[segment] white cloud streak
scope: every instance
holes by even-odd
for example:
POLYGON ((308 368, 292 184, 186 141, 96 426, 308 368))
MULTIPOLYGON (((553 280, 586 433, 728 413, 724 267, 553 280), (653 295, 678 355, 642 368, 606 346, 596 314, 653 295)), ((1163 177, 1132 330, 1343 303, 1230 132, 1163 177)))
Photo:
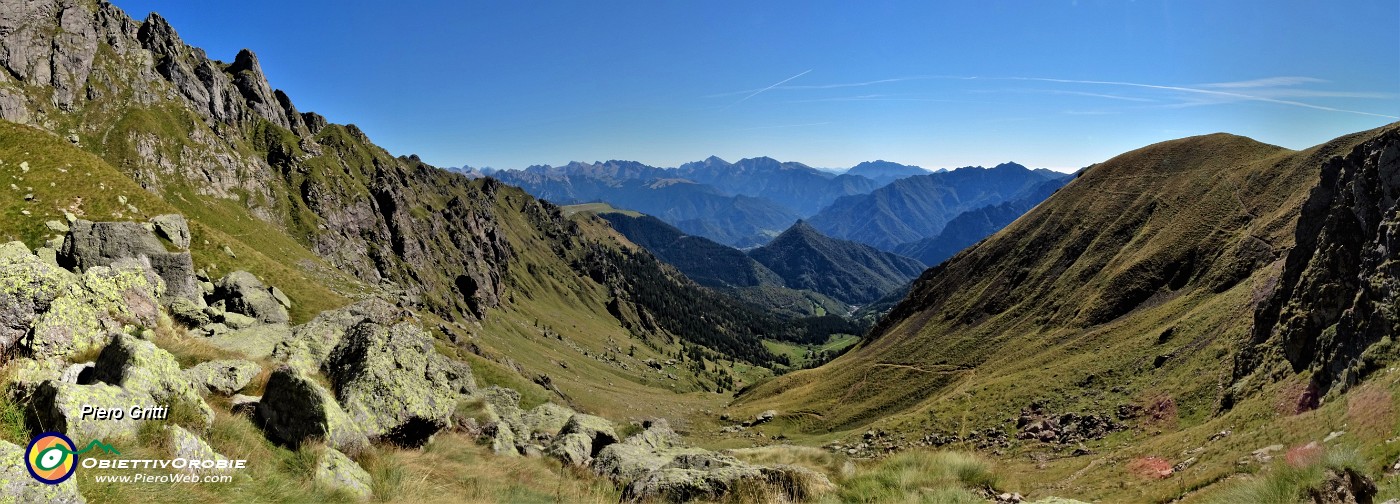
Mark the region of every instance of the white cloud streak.
POLYGON ((745 96, 736 102, 730 105, 731 106, 737 105, 762 93, 782 85, 783 84, 798 78, 811 72, 813 69, 809 69, 779 82, 762 89, 756 91, 751 94, 745 96))
POLYGON ((1254 94, 1246 94, 1237 92, 1179 86, 1173 86, 1128 82, 1045 78, 1031 77, 1009 77, 1004 79, 1014 80, 1057 83, 1129 87, 1173 91, 1222 98, 1232 101, 1254 101, 1327 111, 1356 114, 1393 119, 1400 119, 1396 116, 1324 106, 1290 100, 1271 98, 1254 94))

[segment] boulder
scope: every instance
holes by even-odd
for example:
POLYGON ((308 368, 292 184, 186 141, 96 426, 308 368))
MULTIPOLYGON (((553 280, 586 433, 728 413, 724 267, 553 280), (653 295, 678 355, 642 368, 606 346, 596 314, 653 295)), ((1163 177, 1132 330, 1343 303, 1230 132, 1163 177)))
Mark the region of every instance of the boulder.
POLYGON ((365 321, 388 325, 398 318, 399 310, 386 302, 378 299, 371 299, 334 310, 324 311, 309 322, 292 328, 293 337, 278 344, 272 352, 272 358, 308 372, 320 369, 333 349, 338 345, 348 329, 365 321))
POLYGON ((244 360, 217 360, 201 363, 183 371, 186 378, 202 391, 223 395, 231 395, 247 386, 262 369, 260 365, 255 362, 244 360))
POLYGON ((372 479, 367 472, 342 452, 327 448, 321 455, 316 468, 314 480, 317 484, 322 485, 334 491, 343 492, 361 500, 367 500, 372 496, 371 485, 372 479))
POLYGON ((27 345, 35 358, 61 357, 106 346, 113 334, 120 331, 123 324, 118 320, 126 320, 154 326, 159 312, 155 301, 161 293, 161 284, 151 285, 142 270, 135 268, 116 269, 99 266, 88 269, 78 282, 71 284, 49 305, 49 309, 35 319, 32 333, 27 345))
POLYGON ((56 485, 43 484, 32 477, 24 461, 26 448, 0 440, 0 501, 26 503, 79 504, 87 502, 77 489, 77 479, 71 477, 56 485))
POLYGON ((166 214, 157 216, 149 219, 154 226, 155 232, 164 237, 181 250, 189 250, 191 238, 188 223, 183 215, 177 214, 166 214))
POLYGON ((560 436, 576 433, 586 435, 590 440, 590 456, 596 456, 605 447, 621 440, 616 433, 611 422, 603 418, 585 414, 574 414, 559 432, 560 436))
POLYGON ((230 412, 236 415, 248 415, 257 419, 258 406, 262 396, 251 396, 240 394, 235 394, 230 399, 230 412))
POLYGON ((20 242, 10 242, 0 246, 0 351, 10 349, 26 336, 34 322, 37 315, 48 310, 52 302, 67 290, 74 280, 71 274, 60 268, 43 263, 20 242))
POLYGON ((153 271, 162 278, 166 286, 164 294, 172 297, 182 297, 197 303, 203 303, 193 272, 193 263, 189 253, 169 253, 153 232, 138 222, 96 222, 77 220, 71 225, 62 247, 58 252, 57 259, 60 265, 71 270, 84 272, 96 266, 109 266, 121 259, 144 259, 153 271))
POLYGON ((206 312, 204 307, 200 304, 185 298, 175 298, 167 304, 168 311, 173 319, 192 328, 198 328, 209 324, 213 322, 206 312))
POLYGON ((594 459, 591 455, 592 441, 588 436, 580 433, 573 433, 556 437, 546 452, 566 465, 585 467, 594 459))
POLYGON ((133 419, 131 415, 125 415, 120 419, 105 419, 83 418, 80 412, 85 405, 101 409, 115 408, 127 412, 134 406, 156 405, 155 400, 147 394, 101 383, 90 385, 71 384, 54 381, 44 381, 36 390, 26 411, 26 423, 41 430, 62 432, 74 440, 107 439, 136 436, 144 420, 133 419))
POLYGON ((336 396, 354 422, 362 427, 367 435, 410 447, 422 446, 435 433, 448 425, 460 394, 452 380, 461 369, 448 364, 450 360, 435 351, 431 339, 420 327, 406 322, 387 327, 369 321, 353 327, 333 350, 324 367, 327 375, 335 386, 336 396))
POLYGON ((245 271, 235 271, 222 278, 216 286, 214 297, 223 301, 227 311, 249 316, 266 323, 287 323, 289 319, 287 309, 275 299, 268 288, 252 274, 245 271))
POLYGON ((223 314, 222 323, 233 330, 239 330, 249 328, 259 324, 259 320, 252 317, 235 312, 227 312, 223 314))
POLYGON ((512 429, 508 423, 496 421, 487 424, 483 429, 483 435, 488 438, 490 447, 493 453, 500 455, 516 456, 520 455, 520 450, 517 446, 517 439, 512 429))
POLYGON ((528 437, 543 436, 555 437, 564 427, 572 416, 576 414, 572 409, 552 403, 544 403, 523 414, 521 418, 521 423, 529 431, 524 434, 528 437))
POLYGON ((61 382, 66 383, 86 385, 94 382, 95 366, 93 362, 73 364, 63 371, 62 375, 58 378, 61 382))
POLYGON ((763 472, 757 468, 749 466, 738 466, 712 470, 705 470, 674 468, 666 468, 650 472, 628 485, 623 491, 622 500, 630 502, 646 502, 658 500, 669 502, 690 502, 700 500, 719 500, 742 481, 762 482, 764 478, 763 472))
MULTIPOLYGON (((228 460, 222 455, 217 453, 203 440, 193 433, 177 425, 169 425, 167 429, 168 440, 173 452, 174 457, 192 460, 228 460)), ((197 472, 203 469, 186 466, 183 471, 190 473, 197 472)))
POLYGON ((292 332, 289 326, 279 323, 258 325, 243 329, 218 332, 219 325, 213 325, 206 327, 213 330, 209 342, 223 349, 244 354, 247 357, 257 359, 269 356, 278 345, 292 337, 292 332))
POLYGON ((513 430, 526 431, 522 419, 523 413, 519 406, 520 395, 516 390, 495 386, 490 386, 480 390, 480 394, 485 403, 490 420, 505 423, 511 426, 513 430))
POLYGON ((275 300, 285 308, 289 309, 292 308, 292 302, 281 290, 274 286, 270 288, 270 293, 275 300))
POLYGON ((203 400, 196 386, 182 374, 178 364, 173 355, 149 342, 121 333, 103 350, 97 359, 93 377, 98 381, 149 395, 160 405, 175 406, 180 403, 197 409, 203 419, 204 427, 208 428, 213 422, 214 412, 203 400))
POLYGON ((268 381, 263 395, 257 406, 258 416, 268 437, 274 441, 297 447, 306 441, 321 440, 337 450, 355 453, 369 445, 364 433, 341 408, 329 391, 311 378, 291 367, 283 366, 273 371, 268 381))

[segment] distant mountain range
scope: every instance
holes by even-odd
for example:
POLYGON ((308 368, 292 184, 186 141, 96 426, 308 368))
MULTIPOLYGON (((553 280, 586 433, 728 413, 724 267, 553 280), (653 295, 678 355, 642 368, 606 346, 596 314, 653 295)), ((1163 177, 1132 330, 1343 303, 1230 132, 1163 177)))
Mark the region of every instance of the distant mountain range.
POLYGON ((962 250, 975 244, 1005 227, 1046 199, 1070 181, 1074 177, 1061 177, 1041 182, 1017 199, 964 212, 950 220, 937 236, 899 245, 894 248, 895 253, 917 259, 929 266, 935 266, 962 250))
POLYGON ((880 250, 858 243, 825 236, 804 221, 799 221, 767 245, 750 251, 749 256, 783 278, 789 288, 813 290, 852 304, 865 304, 879 299, 899 289, 926 269, 919 261, 880 250))
POLYGON ((840 198, 807 221, 828 236, 860 242, 888 251, 894 251, 900 245, 938 236, 950 221, 965 212, 1031 196, 1042 182, 1067 178, 1066 174, 1044 169, 1032 170, 1015 163, 1004 163, 991 168, 971 167, 945 172, 902 178, 869 193, 840 198))

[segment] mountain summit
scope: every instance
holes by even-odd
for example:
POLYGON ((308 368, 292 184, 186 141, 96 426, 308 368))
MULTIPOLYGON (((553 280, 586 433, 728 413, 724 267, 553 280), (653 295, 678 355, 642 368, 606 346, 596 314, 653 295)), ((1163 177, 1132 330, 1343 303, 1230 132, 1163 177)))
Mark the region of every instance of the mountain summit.
POLYGON ((923 270, 923 265, 916 260, 877 250, 863 244, 827 237, 804 221, 799 220, 768 244, 751 251, 748 255, 780 276, 790 288, 813 290, 851 304, 865 304, 879 299, 897 290, 923 270))

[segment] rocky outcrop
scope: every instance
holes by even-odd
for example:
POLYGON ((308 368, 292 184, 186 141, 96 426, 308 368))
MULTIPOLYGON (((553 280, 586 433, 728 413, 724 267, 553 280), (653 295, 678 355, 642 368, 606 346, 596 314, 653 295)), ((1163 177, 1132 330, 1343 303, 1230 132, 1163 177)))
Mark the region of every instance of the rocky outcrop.
POLYGON ((294 446, 310 441, 319 440, 338 450, 355 453, 368 446, 368 440, 362 430, 341 408, 331 393, 311 378, 292 368, 284 366, 273 371, 267 382, 264 393, 257 406, 258 416, 268 437, 275 441, 294 446))
POLYGON ((410 323, 402 323, 389 327, 367 322, 353 327, 333 350, 325 365, 325 372, 335 385, 336 395, 353 421, 370 436, 413 447, 421 446, 430 436, 448 425, 459 395, 475 389, 469 369, 454 365, 434 349, 431 338, 417 326, 410 323))
POLYGON ((1289 251, 1276 287, 1254 313, 1253 344, 1236 360, 1234 376, 1237 382, 1250 374, 1272 355, 1282 356, 1296 372, 1311 371, 1315 386, 1324 394, 1334 386, 1349 387, 1400 351, 1394 344, 1376 345, 1392 337, 1400 317, 1392 308, 1400 299, 1400 264, 1393 260, 1400 247, 1400 217, 1400 128, 1391 127, 1352 147, 1321 160, 1320 178, 1302 208, 1295 232, 1296 246, 1289 251))
POLYGON ((46 264, 33 255, 22 242, 10 242, 0 246, 0 350, 8 350, 20 342, 29 332, 38 315, 47 311, 55 299, 66 292, 75 279, 66 271, 46 264))
POLYGON ((262 369, 256 362, 244 360, 215 360, 201 363, 183 371, 184 377, 201 390, 210 393, 225 395, 232 395, 247 386, 262 369))
POLYGON ((152 285, 144 271, 138 268, 111 268, 100 266, 87 270, 77 282, 69 283, 49 305, 47 310, 35 316, 29 336, 22 344, 32 356, 39 359, 62 356, 104 347, 113 335, 122 331, 123 320, 154 326, 158 314, 157 301, 162 291, 160 284, 152 285))
POLYGON ((0 501, 25 503, 78 504, 87 502, 78 491, 75 477, 56 485, 45 484, 36 480, 30 475, 24 460, 25 448, 0 439, 0 501))

